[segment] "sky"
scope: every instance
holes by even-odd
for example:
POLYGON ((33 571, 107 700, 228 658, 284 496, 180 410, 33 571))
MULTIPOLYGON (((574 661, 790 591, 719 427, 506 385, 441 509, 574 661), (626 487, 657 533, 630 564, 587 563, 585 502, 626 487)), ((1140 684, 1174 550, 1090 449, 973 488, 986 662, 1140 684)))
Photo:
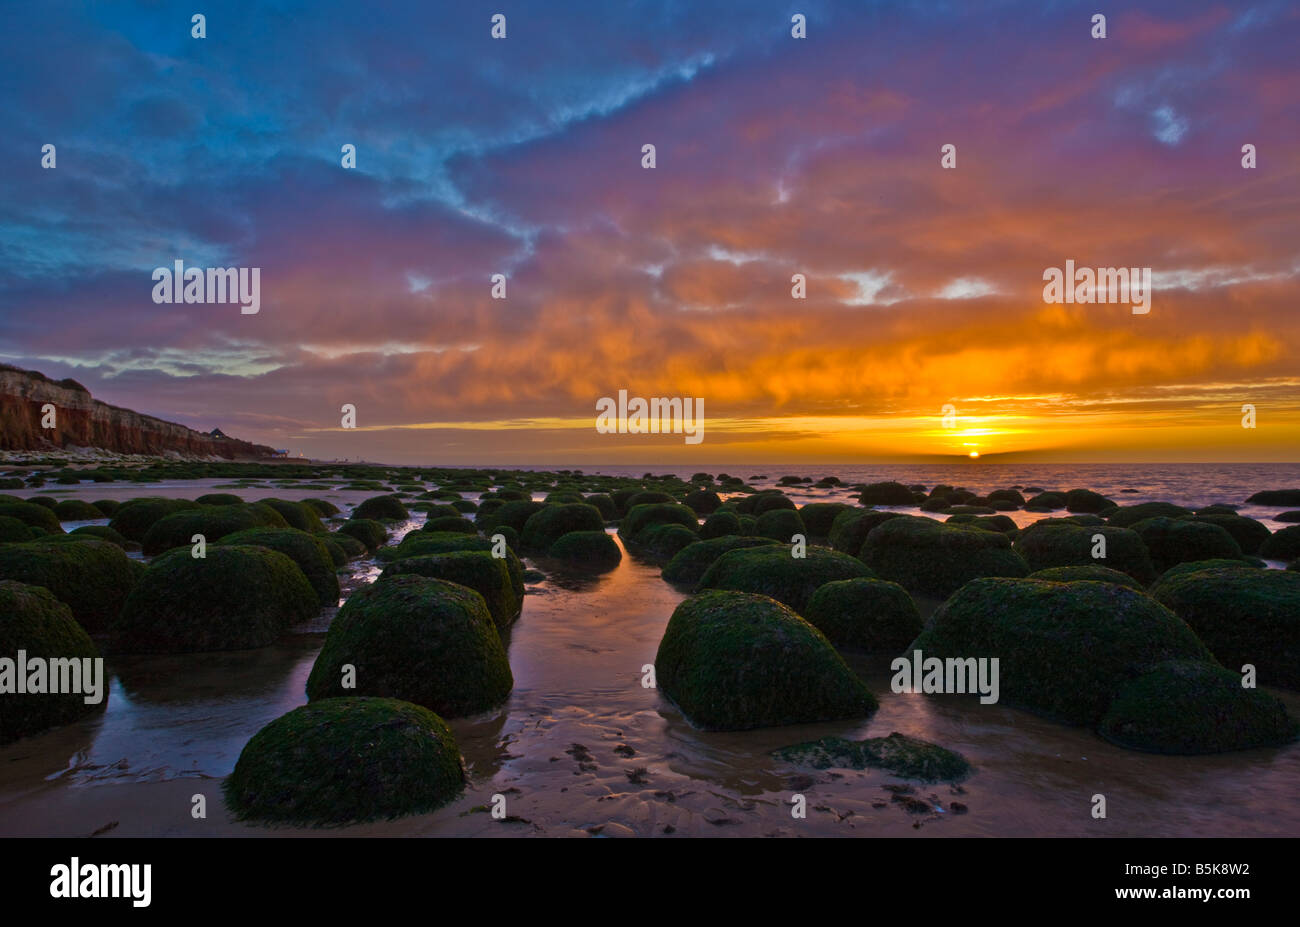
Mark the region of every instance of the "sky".
POLYGON ((76 378, 105 402, 313 457, 423 464, 848 462, 1293 461, 1300 442, 1300 58, 1300 6, 1294 3, 814 2, 451 2, 68 3, 45 0, 0 11, 0 362, 76 378), (232 303, 155 303, 153 270, 180 260, 190 267, 260 267, 260 311, 247 315, 232 303), (1086 268, 1151 268, 1151 311, 1137 315, 1128 303, 1047 303, 1043 272, 1070 262, 1086 268), (596 404, 623 391, 630 396, 702 399, 704 436, 600 433, 596 404), (791 36, 794 13, 806 17, 806 39, 791 36), (356 168, 342 166, 342 145, 356 145, 356 168), (205 15, 206 38, 192 37, 193 13, 205 15), (496 12, 506 15, 506 38, 491 37, 496 12), (1106 15, 1106 38, 1093 38, 1096 12, 1106 15), (45 144, 55 145, 56 167, 41 167, 45 144), (494 274, 505 277, 505 299, 492 298, 494 274), (1243 145, 1254 145, 1256 167, 1243 168, 1243 145), (645 144, 655 145, 655 168, 642 167, 645 144), (955 167, 943 167, 943 145, 955 145, 955 167), (343 405, 355 406, 355 428, 344 428, 343 405))

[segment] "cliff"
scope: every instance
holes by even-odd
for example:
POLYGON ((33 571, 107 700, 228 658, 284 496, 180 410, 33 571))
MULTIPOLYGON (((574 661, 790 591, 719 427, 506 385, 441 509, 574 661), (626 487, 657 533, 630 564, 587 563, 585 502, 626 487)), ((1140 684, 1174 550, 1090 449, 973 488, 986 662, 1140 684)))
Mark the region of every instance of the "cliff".
POLYGON ((181 425, 106 404, 93 398, 85 387, 71 379, 55 381, 35 371, 26 371, 7 365, 0 365, 0 450, 50 450, 67 447, 90 447, 117 453, 162 456, 241 458, 270 457, 273 452, 271 448, 231 438, 216 438, 181 425), (56 428, 42 428, 42 406, 52 404, 56 411, 56 428))

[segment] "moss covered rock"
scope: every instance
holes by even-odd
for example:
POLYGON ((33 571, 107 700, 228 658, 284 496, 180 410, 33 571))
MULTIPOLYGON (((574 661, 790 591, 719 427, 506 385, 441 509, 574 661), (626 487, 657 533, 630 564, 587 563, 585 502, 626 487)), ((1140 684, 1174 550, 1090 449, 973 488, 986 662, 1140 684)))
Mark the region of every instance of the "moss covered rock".
POLYGON ((1263 541, 1257 551, 1258 555, 1264 559, 1288 561, 1300 555, 1300 525, 1293 525, 1279 530, 1263 541))
POLYGON ((142 543, 144 552, 149 557, 174 548, 190 547, 194 535, 203 535, 207 543, 213 543, 230 534, 254 528, 288 529, 288 524, 275 509, 260 503, 231 506, 208 506, 175 512, 160 519, 149 528, 142 543))
POLYGON ((772 539, 785 543, 791 543, 795 534, 807 536, 807 530, 798 511, 790 509, 777 509, 767 511, 758 516, 757 527, 758 536, 772 539))
POLYGON ((1289 571, 1236 567, 1198 570, 1161 580, 1152 593, 1191 627, 1219 661, 1234 672, 1247 663, 1257 667, 1259 684, 1300 689, 1300 575, 1289 571))
POLYGON ((603 532, 604 518, 596 507, 583 503, 547 505, 529 517, 520 535, 520 539, 525 548, 544 553, 562 536, 571 532, 603 532))
POLYGON ((1120 584, 1092 582, 1058 583, 1032 579, 983 578, 967 583, 940 606, 912 645, 928 658, 999 658, 1000 699, 1070 725, 1096 725, 1122 685, 1169 659, 1211 660, 1210 654, 1186 623, 1150 597, 1120 584))
POLYGON ((896 518, 907 517, 903 513, 851 508, 840 513, 834 518, 829 535, 829 541, 832 549, 854 556, 859 554, 870 531, 883 522, 896 518))
POLYGON ((335 562, 323 537, 292 528, 280 529, 266 529, 258 528, 233 533, 222 538, 219 543, 225 545, 251 545, 279 551, 294 561, 310 583, 322 605, 337 606, 340 594, 340 587, 335 568, 335 562))
POLYGON ((24 522, 11 516, 0 516, 0 543, 20 543, 28 541, 33 537, 31 527, 24 522))
POLYGON ((698 540, 698 535, 689 528, 678 524, 654 524, 640 531, 633 542, 640 552, 647 553, 659 559, 668 559, 698 540))
POLYGON ((315 508, 303 502, 289 501, 275 498, 261 499, 261 504, 269 507, 279 513, 289 527, 311 533, 317 533, 325 530, 321 517, 315 508))
POLYGON ((997 531, 1013 538, 1017 535, 1020 529, 1013 519, 1008 516, 1000 514, 994 515, 982 515, 956 514, 948 517, 945 523, 970 525, 985 530, 997 531))
POLYGON ((604 531, 589 530, 569 532, 562 536, 549 547, 548 555, 561 561, 570 568, 598 572, 606 572, 617 567, 621 561, 622 553, 616 541, 604 531))
POLYGON ((1064 583, 1086 581, 1115 583, 1144 592, 1144 586, 1130 575, 1104 566, 1088 565, 1071 566, 1053 567, 1031 573, 1027 578, 1053 582, 1060 582, 1064 583))
MULTIPOLYGON (((408 558, 428 556, 457 551, 493 551, 498 548, 492 538, 485 538, 452 532, 409 533, 398 546, 380 549, 375 556, 384 563, 408 558)), ((522 597, 524 593, 523 568, 522 563, 507 540, 503 558, 517 595, 522 597)), ((502 526, 494 530, 504 536, 512 529, 502 526)))
POLYGON ((499 526, 507 526, 517 532, 521 532, 529 518, 543 507, 543 503, 526 500, 512 500, 491 509, 481 506, 476 518, 477 525, 487 534, 491 534, 493 529, 499 526))
POLYGON ((855 741, 837 737, 826 737, 816 741, 793 745, 773 751, 773 756, 792 764, 821 770, 833 768, 865 769, 870 768, 883 769, 897 776, 926 782, 961 781, 972 772, 969 763, 958 753, 928 742, 894 732, 888 736, 855 741))
POLYGON ((192 558, 189 548, 175 549, 155 559, 131 591, 118 617, 109 624, 114 651, 133 653, 166 653, 235 650, 267 646, 293 625, 317 615, 319 608, 318 596, 296 563, 284 554, 261 546, 208 546, 205 558, 192 558))
POLYGON ((1129 506, 1121 506, 1108 513, 1106 520, 1108 524, 1120 527, 1129 527, 1148 518, 1157 517, 1184 518, 1193 515, 1193 510, 1170 503, 1157 501, 1136 504, 1129 506))
POLYGON ((1300 724, 1289 715, 1281 701, 1259 690, 1243 688, 1241 676, 1207 661, 1167 661, 1121 686, 1100 723, 1099 734, 1122 747, 1156 753, 1188 755, 1217 753, 1259 747, 1280 746, 1294 741, 1300 733, 1300 724))
POLYGON ((698 520, 694 512, 686 506, 673 503, 651 503, 632 507, 622 519, 618 529, 619 535, 625 539, 636 540, 638 534, 652 525, 661 524, 679 524, 694 531, 698 531, 698 520))
POLYGON ((722 502, 718 494, 711 490, 697 489, 687 494, 684 499, 684 503, 698 515, 708 515, 714 512, 721 506, 722 502))
POLYGON ((1014 548, 1025 560, 1034 572, 1057 567, 1082 566, 1105 566, 1125 573, 1144 585, 1155 578, 1156 570, 1144 543, 1134 530, 1109 526, 1084 526, 1064 520, 1052 519, 1033 524, 1020 531, 1014 541, 1014 548), (1104 539, 1104 557, 1094 557, 1092 553, 1103 551, 1102 545, 1096 540, 1099 535, 1104 539))
POLYGON ((187 500, 158 497, 143 497, 126 501, 112 514, 109 526, 126 538, 139 543, 143 543, 145 535, 155 522, 172 513, 200 508, 198 503, 187 500))
POLYGON ((226 801, 237 818, 272 823, 323 826, 341 825, 433 811, 459 796, 466 782, 457 744, 445 723, 433 712, 414 704, 393 699, 354 697, 329 699, 299 707, 259 730, 243 749, 233 771, 223 785, 226 801))
MULTIPOLYGON (((69 608, 45 588, 0 579, 0 657, 15 661, 19 651, 24 651, 28 660, 81 660, 98 658, 100 654, 83 627, 77 622, 69 608)), ((105 707, 108 693, 107 678, 103 682, 103 700, 96 704, 86 704, 84 692, 38 693, 0 692, 0 745, 73 721, 105 707)))
POLYGON ((907 486, 894 481, 887 481, 868 484, 862 491, 858 501, 863 505, 870 506, 880 505, 887 506, 911 506, 916 504, 912 490, 907 486))
POLYGON ((1300 489, 1283 489, 1281 490, 1268 490, 1257 492, 1247 499, 1247 503, 1264 506, 1289 507, 1300 505, 1300 489))
POLYGON ((516 589, 505 559, 493 557, 490 551, 456 551, 399 559, 387 566, 381 575, 381 579, 410 574, 453 582, 477 591, 484 599, 495 625, 500 632, 505 632, 519 616, 522 606, 522 598, 516 589))
POLYGON ((1228 532, 1217 525, 1185 519, 1172 519, 1165 517, 1154 517, 1135 523, 1131 530, 1138 534, 1147 548, 1156 571, 1160 573, 1179 563, 1221 558, 1228 559, 1242 559, 1244 555, 1240 547, 1228 532))
POLYGON ((338 546, 344 553, 349 561, 363 556, 368 552, 365 544, 348 534, 336 531, 328 535, 327 540, 338 546))
POLYGON ((106 525, 88 525, 75 528, 67 537, 71 539, 83 540, 89 538, 106 541, 124 549, 136 549, 140 546, 128 540, 106 525))
POLYGON ((699 537, 703 540, 713 539, 741 534, 740 518, 734 511, 724 510, 710 515, 704 522, 699 531, 699 537))
POLYGON ((352 519, 367 519, 379 521, 389 520, 404 521, 410 518, 410 513, 402 502, 394 496, 384 495, 370 498, 357 505, 352 514, 352 519))
POLYGON ((776 545, 776 541, 766 538, 731 535, 693 542, 676 553, 662 571, 663 578, 670 582, 693 586, 699 582, 712 564, 725 553, 731 550, 776 545))
POLYGON ((1057 510, 1066 508, 1066 493, 1054 491, 1044 491, 1028 499, 1025 505, 1026 511, 1036 511, 1040 512, 1057 510))
POLYGON ((209 493, 197 497, 194 501, 200 505, 219 505, 223 506, 232 505, 239 505, 243 504, 245 500, 241 497, 237 495, 229 493, 209 493))
POLYGON ((1106 512, 1116 507, 1113 501, 1091 490, 1085 489, 1072 489, 1065 494, 1065 508, 1072 513, 1090 513, 1094 514, 1106 512))
POLYGON ((673 612, 654 660, 658 687, 694 725, 709 730, 741 730, 780 725, 863 717, 878 708, 876 700, 821 633, 785 606, 767 597, 736 592, 710 591, 687 599, 673 612))
POLYGON ((922 622, 916 605, 905 589, 898 584, 882 580, 859 578, 826 583, 817 589, 803 614, 806 620, 819 630, 836 646, 855 648, 873 652, 899 653, 922 631, 922 622))
POLYGON ((331 625, 308 680, 307 692, 311 701, 351 695, 399 698, 422 705, 448 719, 477 714, 503 703, 513 687, 513 678, 498 633, 483 597, 471 588, 444 580, 409 574, 393 576, 356 591, 345 603, 331 625), (355 689, 342 688, 344 665, 355 666, 355 689))
POLYGON ((634 493, 627 501, 627 512, 639 505, 665 504, 679 502, 674 496, 665 492, 654 490, 644 490, 634 493))
POLYGON ((121 548, 109 542, 87 537, 82 539, 55 542, 42 540, 0 546, 0 580, 9 580, 45 588, 70 608, 75 619, 90 633, 100 633, 117 616, 136 582, 138 574, 121 548))
POLYGON ((35 527, 50 533, 61 533, 62 529, 59 518, 52 509, 30 502, 9 502, 0 504, 0 515, 16 519, 31 527, 35 527))
POLYGON ((618 512, 611 497, 607 494, 603 493, 597 493, 586 496, 583 500, 585 503, 594 506, 599 511, 603 519, 609 522, 618 518, 618 512))
POLYGON ((794 558, 790 545, 777 545, 731 550, 721 555, 706 571, 699 584, 701 589, 731 590, 768 596, 802 613, 819 587, 833 581, 858 578, 874 578, 873 572, 860 561, 845 554, 819 547, 807 547, 805 558, 794 558))
POLYGON ((421 530, 427 532, 452 532, 473 535, 478 534, 478 528, 474 523, 458 515, 430 518, 424 524, 421 530))
MULTIPOLYGON (((1192 517, 1193 521, 1202 522, 1215 525, 1226 531, 1237 543, 1245 555, 1257 554, 1262 545, 1269 540, 1271 533, 1267 527, 1260 522, 1247 517, 1235 514, 1198 514, 1192 517)), ((1300 549, 1300 537, 1297 537, 1297 549, 1300 549)))
POLYGON ((303 500, 303 504, 307 505, 313 508, 321 518, 326 518, 340 514, 340 508, 336 505, 326 500, 318 498, 308 498, 303 500))
POLYGON ((97 520, 106 517, 100 510, 90 503, 83 500, 73 499, 65 499, 58 502, 53 510, 60 522, 67 521, 84 521, 97 520))
POLYGON ((364 519, 354 518, 346 521, 338 527, 337 534, 351 537, 364 545, 367 550, 376 550, 384 544, 387 538, 387 530, 381 522, 371 519, 364 519))
POLYGON ((1252 569, 1263 568, 1249 562, 1226 559, 1214 559, 1202 561, 1194 561, 1177 564, 1166 571, 1148 588, 1148 593, 1158 599, 1162 591, 1175 580, 1191 573, 1217 569, 1252 569))
POLYGON ((844 503, 806 503, 797 510, 810 536, 822 539, 828 539, 835 519, 841 512, 852 510, 852 506, 844 503))
POLYGON ((908 589, 934 596, 947 596, 970 580, 985 576, 1024 577, 1030 570, 1024 559, 1012 549, 1011 540, 1004 534, 964 525, 951 525, 922 517, 907 516, 882 522, 869 533, 859 556, 880 578, 896 582, 908 589))

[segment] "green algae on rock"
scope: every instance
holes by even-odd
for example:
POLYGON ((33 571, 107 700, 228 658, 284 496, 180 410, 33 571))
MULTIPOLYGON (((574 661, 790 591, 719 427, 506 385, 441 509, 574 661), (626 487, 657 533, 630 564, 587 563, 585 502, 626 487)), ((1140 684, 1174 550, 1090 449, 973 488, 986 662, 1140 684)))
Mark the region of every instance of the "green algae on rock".
MULTIPOLYGON (((0 579, 0 656, 15 659, 19 651, 24 651, 28 660, 82 660, 99 658, 99 652, 85 630, 74 617, 70 609, 45 588, 0 579)), ((87 704, 84 691, 48 692, 38 695, 0 691, 0 745, 71 722, 105 707, 107 700, 107 680, 104 680, 103 699, 96 704, 87 704)))
POLYGON ((206 506, 191 510, 183 510, 166 515, 155 522, 147 531, 142 542, 144 554, 153 556, 171 549, 191 546, 194 535, 202 535, 208 543, 213 543, 229 534, 255 528, 268 528, 287 529, 289 525, 278 511, 262 503, 248 503, 231 506, 206 506))
POLYGON ((264 726, 245 746, 233 771, 222 786, 227 803, 239 820, 315 826, 338 826, 433 811, 457 797, 464 789, 465 777, 458 746, 446 723, 430 710, 396 699, 354 697, 329 699, 301 706, 264 726))
POLYGON ((307 694, 312 701, 352 695, 398 698, 416 703, 450 719, 476 714, 500 705, 513 689, 513 678, 499 635, 485 600, 478 592, 460 584, 417 575, 395 575, 360 589, 347 600, 331 624, 307 682, 307 694), (355 667, 355 688, 344 688, 344 666, 355 667))
POLYGON ((950 594, 972 579, 988 576, 1023 577, 1029 572, 1028 564, 1012 547, 1012 542, 1006 534, 964 525, 951 525, 920 516, 906 516, 881 522, 868 534, 859 557, 879 578, 898 583, 909 590, 942 597, 950 594))
POLYGON ((699 526, 698 519, 694 512, 687 506, 675 503, 647 503, 633 506, 621 520, 618 530, 620 537, 635 541, 638 534, 653 525, 664 524, 678 524, 697 533, 699 526))
POLYGON ((736 730, 863 717, 877 709, 876 699, 821 633, 783 604, 765 596, 726 591, 710 591, 686 599, 674 610, 659 646, 654 665, 658 687, 695 726, 708 730, 736 730))
POLYGON ((590 531, 603 532, 604 518, 596 507, 583 503, 548 504, 529 517, 520 533, 520 540, 526 549, 545 552, 562 536, 571 532, 590 531))
POLYGON ((1276 532, 1262 542, 1257 551, 1259 556, 1266 559, 1288 561, 1300 555, 1300 525, 1291 525, 1276 532))
POLYGON ((138 575, 122 548, 109 542, 89 537, 56 536, 58 540, 41 540, 0 546, 0 578, 46 588, 59 600, 68 606, 77 622, 90 634, 102 632, 119 613, 136 583, 138 575))
POLYGON ((1212 660, 1210 653, 1184 621, 1149 596, 1125 586, 1098 582, 1055 583, 1034 579, 982 578, 967 583, 939 607, 909 649, 921 650, 927 658, 999 658, 1001 696, 1006 702, 1068 724, 1095 726, 1122 685, 1168 659, 1212 660))
POLYGON ((1094 565, 1076 565, 1072 566, 1052 567, 1031 573, 1027 578, 1064 583, 1086 581, 1108 582, 1127 586, 1138 591, 1144 591, 1142 584, 1128 574, 1107 567, 1094 565))
POLYGON ((0 504, 0 516, 5 516, 16 519, 31 527, 39 528, 50 533, 59 533, 63 531, 58 517, 52 509, 29 502, 10 502, 0 504))
POLYGON ((278 529, 270 528, 253 528, 224 536, 217 543, 223 545, 250 545, 262 547, 283 553, 295 562, 313 587, 321 604, 331 606, 337 605, 340 594, 340 585, 335 569, 335 559, 326 543, 327 538, 293 528, 278 529))
POLYGON ((510 568, 504 558, 496 558, 489 551, 475 550, 461 550, 399 559, 388 565, 380 576, 381 580, 401 575, 411 574, 449 581, 473 589, 482 595, 498 631, 503 633, 518 618, 522 607, 522 600, 513 583, 510 568))
POLYGON ((1239 671, 1246 663, 1256 667, 1260 684, 1300 690, 1300 575, 1291 571, 1263 570, 1244 565, 1230 568, 1201 569, 1161 579, 1153 591, 1156 599, 1184 620, 1225 667, 1239 671))
POLYGON ((109 526, 126 538, 139 543, 143 543, 145 535, 155 522, 166 516, 175 512, 200 508, 198 503, 188 500, 159 497, 141 497, 124 502, 111 516, 109 526))
POLYGON ((858 559, 826 548, 808 547, 804 557, 794 557, 788 544, 771 545, 729 550, 716 559, 698 583, 701 589, 731 590, 768 596, 802 613, 818 588, 831 581, 858 578, 875 578, 875 574, 858 559))
POLYGON ((1022 556, 1033 572, 1056 567, 1103 565, 1127 574, 1143 585, 1152 581, 1158 573, 1140 536, 1131 529, 1108 526, 1086 526, 1060 519, 1051 519, 1033 524, 1020 531, 1014 541, 1013 549, 1022 556), (1105 557, 1093 557, 1094 551, 1104 552, 1105 557), (1104 541, 1104 547, 1097 539, 1099 535, 1104 541))
POLYGON ((1098 727, 1101 736, 1123 747, 1157 753, 1188 755, 1217 753, 1260 747, 1280 746, 1295 741, 1300 734, 1300 724, 1288 714, 1281 701, 1257 689, 1243 688, 1241 676, 1210 662, 1178 660, 1165 662, 1121 686, 1098 727))
POLYGON ((766 538, 729 535, 694 542, 677 552, 662 571, 662 577, 669 582, 690 585, 697 584, 711 565, 722 555, 730 550, 777 545, 776 541, 766 538))
POLYGON ((894 732, 887 736, 854 741, 833 736, 772 750, 773 757, 796 765, 815 769, 846 768, 860 770, 871 768, 883 769, 899 777, 927 782, 957 782, 971 775, 972 767, 960 754, 929 742, 894 732))
POLYGON ((594 572, 606 572, 618 566, 622 558, 622 553, 615 539, 602 530, 567 532, 551 545, 547 551, 548 555, 562 561, 567 567, 594 572))
POLYGON ((791 509, 771 509, 758 516, 757 525, 757 536, 768 538, 785 543, 791 543, 794 536, 799 535, 807 536, 807 530, 798 511, 791 509))
POLYGON ((394 496, 388 495, 383 495, 370 498, 357 505, 352 513, 352 518, 360 519, 404 521, 410 518, 410 513, 402 502, 394 496))
POLYGON ((741 526, 740 519, 734 511, 722 510, 709 515, 699 529, 699 536, 703 541, 728 536, 735 536, 741 534, 741 526))
POLYGON ((65 499, 58 502, 53 509, 56 516, 60 521, 85 521, 102 519, 106 516, 96 507, 87 501, 76 499, 65 499))
POLYGON ((114 652, 141 653, 177 653, 249 649, 269 645, 292 625, 314 617, 320 608, 317 594, 294 561, 280 552, 258 546, 208 546, 205 558, 193 558, 188 548, 175 549, 153 560, 128 596, 119 616, 109 626, 114 652))
POLYGON ((908 517, 904 513, 855 508, 850 508, 840 512, 833 520, 828 539, 831 547, 836 550, 854 556, 858 556, 868 534, 877 526, 885 521, 897 518, 908 517))
POLYGON ((1228 559, 1243 559, 1244 555, 1239 545, 1224 528, 1206 522, 1157 516, 1134 523, 1131 530, 1138 534, 1147 548, 1156 571, 1160 573, 1179 563, 1221 558, 1228 559))
POLYGON ((817 589, 807 607, 801 614, 836 646, 856 648, 872 652, 899 653, 922 631, 922 622, 915 602, 903 587, 895 583, 877 579, 857 578, 826 583, 817 589))
POLYGON ((349 536, 363 544, 367 550, 372 551, 377 549, 383 545, 387 538, 387 530, 381 522, 372 519, 354 518, 346 521, 337 528, 337 534, 349 536))

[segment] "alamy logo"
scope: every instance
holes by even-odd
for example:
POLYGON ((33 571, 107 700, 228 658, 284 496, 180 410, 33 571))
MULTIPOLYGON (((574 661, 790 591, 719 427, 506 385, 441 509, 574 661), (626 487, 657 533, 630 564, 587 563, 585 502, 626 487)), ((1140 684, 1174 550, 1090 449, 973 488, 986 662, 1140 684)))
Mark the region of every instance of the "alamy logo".
POLYGON ((134 907, 148 907, 151 902, 151 864, 80 864, 79 858, 74 856, 68 864, 57 864, 51 868, 50 874, 53 878, 50 887, 50 895, 54 898, 131 898, 134 907))
POLYGON ((617 401, 611 397, 602 397, 596 401, 596 430, 602 434, 685 434, 685 444, 698 444, 703 441, 703 398, 654 398, 628 397, 627 390, 620 390, 617 401))
POLYGON ((1147 314, 1151 309, 1152 268, 1076 268, 1074 260, 1067 260, 1064 269, 1053 267, 1046 268, 1043 273, 1044 286, 1043 297, 1045 303, 1132 303, 1132 314, 1147 314))
POLYGON ((981 704, 992 704, 998 701, 999 658, 923 658, 922 650, 914 650, 910 661, 906 656, 895 658, 890 665, 895 674, 891 682, 891 690, 896 693, 957 694, 979 694, 981 704))
POLYGON ((157 267, 151 277, 156 282, 152 292, 153 303, 240 303, 242 314, 257 314, 260 309, 260 267, 213 268, 185 267, 182 260, 175 260, 173 268, 157 267))
POLYGON ((0 657, 0 694, 8 695, 39 694, 82 694, 85 704, 99 704, 103 698, 103 658, 58 658, 28 657, 25 650, 18 650, 16 658, 0 657))

